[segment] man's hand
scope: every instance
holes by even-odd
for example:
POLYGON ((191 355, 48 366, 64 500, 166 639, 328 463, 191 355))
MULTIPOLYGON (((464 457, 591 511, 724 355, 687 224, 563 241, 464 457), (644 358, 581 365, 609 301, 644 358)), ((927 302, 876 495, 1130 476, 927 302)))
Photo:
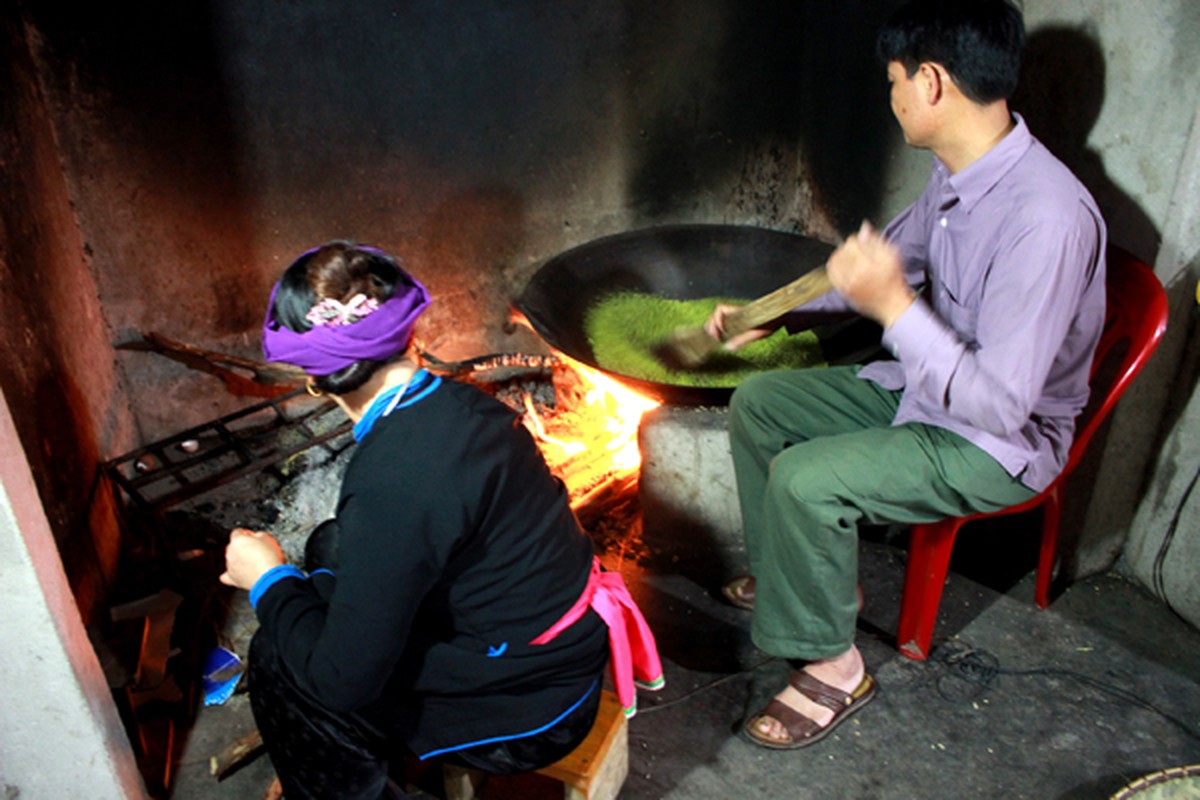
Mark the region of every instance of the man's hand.
POLYGON ((865 221, 857 234, 847 239, 831 256, 827 264, 827 271, 832 285, 855 309, 887 328, 912 304, 915 294, 904 279, 902 259, 899 250, 887 241, 865 221))
POLYGON ((725 329, 726 318, 732 312, 738 310, 738 306, 726 304, 717 304, 712 314, 704 324, 705 331, 717 341, 724 341, 723 345, 726 350, 734 351, 752 342, 765 337, 777 330, 779 323, 773 323, 750 329, 730 338, 726 341, 723 340, 725 329))
POLYGON ((260 577, 269 570, 284 563, 283 552, 277 541, 268 533, 238 528, 231 531, 230 540, 226 548, 226 570, 219 578, 221 583, 247 590, 251 589, 260 577))

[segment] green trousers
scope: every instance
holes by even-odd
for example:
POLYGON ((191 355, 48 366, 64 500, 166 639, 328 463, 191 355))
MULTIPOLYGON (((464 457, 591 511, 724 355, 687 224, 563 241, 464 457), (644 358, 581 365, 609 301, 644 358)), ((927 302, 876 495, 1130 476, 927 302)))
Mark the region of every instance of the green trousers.
POLYGON ((1004 508, 1028 499, 1035 494, 981 449, 943 428, 915 423, 891 427, 901 395, 857 377, 857 366, 762 373, 743 382, 731 398, 730 438, 751 574, 757 579, 752 638, 759 650, 781 657, 811 660, 839 656, 853 645, 857 614, 858 524, 915 523, 1004 508))

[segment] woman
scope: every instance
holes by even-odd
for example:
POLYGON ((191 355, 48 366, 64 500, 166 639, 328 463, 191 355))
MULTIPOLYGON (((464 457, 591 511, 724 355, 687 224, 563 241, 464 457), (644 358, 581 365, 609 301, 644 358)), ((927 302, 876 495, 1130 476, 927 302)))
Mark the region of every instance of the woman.
MULTIPOLYGON (((357 446, 344 477, 334 520, 320 526, 308 542, 306 571, 284 563, 278 543, 267 533, 235 530, 230 537, 222 582, 248 590, 261 625, 251 645, 248 670, 253 711, 287 799, 405 797, 394 776, 403 754, 444 758, 498 774, 536 769, 567 755, 587 734, 596 714, 610 635, 596 610, 599 597, 617 595, 596 566, 592 546, 572 514, 563 484, 551 475, 530 436, 510 409, 473 387, 442 379, 420 368, 409 351, 414 323, 430 302, 426 289, 379 249, 332 241, 302 255, 283 275, 272 294, 263 333, 265 358, 294 364, 309 373, 309 391, 330 395, 353 420, 357 446)), ((630 601, 625 604, 653 659, 641 666, 659 670, 652 642, 630 601)))

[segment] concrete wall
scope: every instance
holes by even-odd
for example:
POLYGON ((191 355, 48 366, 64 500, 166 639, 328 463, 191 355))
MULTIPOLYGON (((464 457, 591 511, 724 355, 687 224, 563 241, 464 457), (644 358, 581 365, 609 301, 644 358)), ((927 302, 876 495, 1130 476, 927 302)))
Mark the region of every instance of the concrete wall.
POLYGON ((143 798, 147 797, 98 661, 86 634, 64 573, 59 554, 5 399, 0 391, 0 583, 5 589, 5 601, 0 607, 0 674, 8 676, 10 685, 0 695, 0 719, 5 720, 0 736, 0 794, 5 798, 143 798))
MULTIPOLYGON (((758 224, 832 237, 867 216, 882 222, 916 194, 927 170, 928 155, 904 149, 887 112, 884 83, 870 53, 871 31, 894 3, 828 1, 781 10, 745 9, 734 3, 591 4, 585 9, 548 3, 474 4, 468 12, 429 2, 405 5, 220 3, 83 11, 50 1, 32 5, 8 27, 37 96, 21 120, 29 147, 10 162, 44 181, 10 183, 8 280, 26 297, 41 293, 47 265, 67 271, 50 284, 83 287, 60 304, 74 309, 68 334, 21 308, 34 322, 4 323, 14 344, 33 329, 42 354, 68 349, 50 382, 30 373, 9 376, 6 384, 30 446, 48 403, 87 407, 73 430, 41 424, 62 439, 98 448, 80 458, 54 457, 77 471, 38 471, 74 502, 51 504, 53 514, 76 506, 89 476, 77 473, 131 433, 121 399, 109 402, 122 378, 138 388, 132 404, 138 439, 149 441, 245 404, 218 381, 151 354, 119 352, 114 373, 108 343, 151 330, 193 344, 255 356, 261 304, 270 283, 295 252, 327 237, 350 236, 399 250, 439 296, 421 336, 443 357, 538 348, 532 337, 504 326, 508 305, 543 259, 596 236, 656 222, 715 221, 758 224), (48 237, 27 229, 39 215, 58 228, 48 237)), ((1185 240, 1191 198, 1179 184, 1197 98, 1197 6, 1185 0, 1030 2, 1030 54, 1018 106, 1038 134, 1090 185, 1109 218, 1112 238, 1155 264, 1177 301, 1171 338, 1119 414, 1085 525, 1100 538, 1081 547, 1076 571, 1104 569, 1118 553, 1144 487, 1133 476, 1145 475, 1187 333, 1183 297, 1195 251, 1185 240)))
MULTIPOLYGON (((1194 475, 1200 465, 1195 449, 1186 445, 1195 430, 1195 413, 1180 413, 1196 389, 1195 354, 1198 344, 1194 292, 1200 272, 1200 132, 1196 124, 1200 107, 1200 52, 1193 44, 1200 39, 1200 6, 1190 0, 1161 0, 1145 3, 1030 0, 1026 7, 1031 37, 1028 64, 1062 77, 1044 80, 1038 97, 1024 97, 1031 124, 1091 188, 1106 216, 1111 239, 1150 263, 1168 290, 1171 312, 1167 337, 1120 407, 1098 457, 1071 487, 1087 504, 1069 511, 1068 546, 1078 539, 1066 566, 1073 575, 1089 574, 1109 567, 1129 540, 1131 553, 1147 551, 1151 542, 1161 542, 1175 518, 1177 549, 1163 556, 1178 577, 1169 597, 1194 624, 1200 624, 1200 597, 1185 598, 1183 586, 1194 584, 1196 561, 1186 556, 1200 541, 1200 507, 1181 507, 1180 477, 1194 475)), ((1150 571, 1139 567, 1133 571, 1150 587, 1150 571)))
MULTIPOLYGON (((875 181, 892 140, 881 74, 870 55, 871 32, 890 4, 842 0, 753 8, 730 2, 632 4, 612 0, 584 5, 541 2, 448 4, 226 2, 84 9, 56 2, 29 4, 27 17, 105 315, 119 338, 150 330, 202 346, 255 356, 261 308, 270 283, 297 252, 331 237, 353 237, 399 251, 439 298, 421 334, 443 358, 536 347, 531 338, 504 330, 509 303, 543 259, 600 235, 658 222, 715 221, 759 224, 831 237, 875 212, 881 193, 875 181)), ((120 354, 120 364, 141 390, 134 404, 142 435, 154 439, 243 404, 213 380, 146 353, 120 354)))
MULTIPOLYGON (((1172 286, 1174 330, 1170 332, 1159 372, 1174 369, 1174 378, 1168 386, 1157 436, 1138 446, 1150 449, 1152 466, 1128 530, 1128 539, 1120 566, 1148 587, 1181 616, 1200 627, 1200 583, 1197 578, 1200 550, 1200 504, 1194 491, 1200 474, 1200 314, 1197 310, 1200 236, 1200 143, 1200 109, 1193 121, 1188 150, 1179 168, 1179 176, 1157 265, 1160 276, 1178 269, 1178 278, 1172 286)), ((1147 426, 1131 412, 1123 418, 1134 442, 1147 426)))

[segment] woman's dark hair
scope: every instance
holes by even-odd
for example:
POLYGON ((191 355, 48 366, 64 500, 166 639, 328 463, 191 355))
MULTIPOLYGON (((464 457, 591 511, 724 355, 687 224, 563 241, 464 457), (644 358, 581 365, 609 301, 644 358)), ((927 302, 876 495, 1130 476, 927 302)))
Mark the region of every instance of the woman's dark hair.
POLYGON ((877 42, 878 55, 884 63, 901 62, 910 78, 924 62, 934 62, 945 68, 964 95, 976 103, 986 104, 1011 97, 1017 85, 1025 36, 1024 23, 1020 9, 1009 0, 911 0, 895 12, 880 32, 877 42))
MULTIPOLYGON (((381 251, 348 241, 331 241, 303 255, 291 264, 280 279, 274 302, 274 313, 279 323, 293 331, 302 333, 312 329, 312 324, 306 317, 312 307, 327 297, 345 303, 359 293, 382 302, 391 297, 401 276, 399 266, 394 259, 381 251)), ((313 376, 314 383, 323 393, 343 395, 361 387, 386 361, 363 360, 328 375, 313 376)))

